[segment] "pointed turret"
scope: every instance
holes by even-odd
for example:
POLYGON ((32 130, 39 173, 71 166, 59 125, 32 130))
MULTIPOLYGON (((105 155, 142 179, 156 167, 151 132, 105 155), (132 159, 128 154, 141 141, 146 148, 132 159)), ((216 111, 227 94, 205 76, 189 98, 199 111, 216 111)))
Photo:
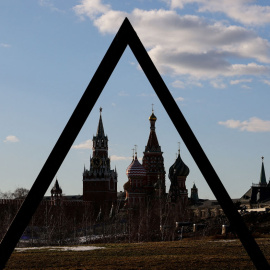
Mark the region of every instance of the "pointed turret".
POLYGON ((191 187, 191 197, 190 197, 193 204, 196 204, 197 203, 199 199, 198 194, 198 190, 194 182, 192 189, 191 187))
POLYGON ((51 194, 57 194, 61 195, 62 194, 62 190, 59 185, 57 178, 55 184, 51 190, 51 194))
POLYGON ((150 117, 149 116, 150 126, 150 131, 149 138, 147 144, 145 148, 145 152, 160 152, 161 150, 160 146, 159 145, 155 130, 155 123, 157 119, 158 118, 154 115, 154 111, 152 107, 152 113, 150 117))
POLYGON ((57 178, 55 184, 51 190, 51 201, 53 205, 60 205, 62 200, 62 190, 59 185, 57 178))
MULTIPOLYGON (((100 108, 100 116, 96 134, 96 136, 93 136, 93 148, 92 146, 93 152, 93 158, 96 158, 98 155, 100 158, 104 157, 108 158, 108 138, 109 137, 105 136, 101 112, 102 114, 102 108, 100 108)), ((98 163, 98 161, 95 162, 98 163)))
POLYGON ((100 115, 99 122, 96 135, 97 137, 101 138, 105 137, 105 136, 103 125, 102 118, 101 112, 102 114, 102 109, 100 106, 100 115))
POLYGON ((265 173, 264 164, 263 159, 264 161, 264 157, 262 157, 262 164, 261 169, 260 180, 259 184, 262 185, 267 185, 265 173))

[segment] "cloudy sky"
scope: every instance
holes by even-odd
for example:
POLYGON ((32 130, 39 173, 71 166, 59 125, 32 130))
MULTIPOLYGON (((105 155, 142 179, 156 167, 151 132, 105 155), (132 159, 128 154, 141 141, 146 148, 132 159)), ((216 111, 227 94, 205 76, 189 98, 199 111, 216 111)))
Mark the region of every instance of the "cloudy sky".
MULTIPOLYGON (((134 0, 130 1, 84 0, 78 1, 64 0, 54 1, 50 0, 28 1, 11 0, 0 2, 0 169, 0 190, 4 192, 19 187, 30 188, 47 158, 125 17, 129 19, 200 143, 232 198, 241 197, 251 184, 259 181, 261 162, 261 156, 265 157, 266 178, 270 178, 270 105, 270 12, 269 1, 241 0, 134 0)), ((141 158, 149 135, 149 118, 153 104, 157 118, 156 131, 163 153, 167 172, 173 163, 180 141, 182 158, 191 170, 186 183, 189 190, 195 181, 201 198, 214 198, 212 193, 163 108, 129 48, 127 48, 109 81, 64 162, 57 173, 57 177, 65 194, 82 194, 82 173, 84 165, 88 168, 91 151, 91 139, 96 132, 99 114, 99 107, 103 107, 103 120, 105 132, 109 138, 109 151, 112 167, 117 167, 119 191, 127 180, 125 173, 126 168, 131 162, 132 148, 138 144, 138 154, 141 158)))

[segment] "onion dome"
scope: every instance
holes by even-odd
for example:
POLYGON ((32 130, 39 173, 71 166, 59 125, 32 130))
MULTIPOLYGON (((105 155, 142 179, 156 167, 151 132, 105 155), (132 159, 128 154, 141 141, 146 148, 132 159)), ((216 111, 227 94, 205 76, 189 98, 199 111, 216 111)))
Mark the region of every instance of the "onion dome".
POLYGON ((135 154, 135 158, 132 162, 128 167, 126 171, 126 175, 129 177, 127 178, 131 177, 142 176, 140 177, 145 176, 146 176, 146 172, 145 168, 141 165, 137 158, 137 154, 135 154))
POLYGON ((62 194, 62 190, 59 185, 57 178, 55 184, 51 190, 51 194, 62 194))
POLYGON ((170 167, 169 172, 169 177, 171 181, 175 176, 183 176, 187 177, 189 173, 189 169, 187 165, 185 165, 185 164, 181 158, 180 153, 180 151, 179 150, 178 156, 174 164, 170 167))
POLYGON ((150 121, 156 121, 157 120, 156 115, 155 117, 153 110, 152 113, 150 117, 149 118, 150 121))

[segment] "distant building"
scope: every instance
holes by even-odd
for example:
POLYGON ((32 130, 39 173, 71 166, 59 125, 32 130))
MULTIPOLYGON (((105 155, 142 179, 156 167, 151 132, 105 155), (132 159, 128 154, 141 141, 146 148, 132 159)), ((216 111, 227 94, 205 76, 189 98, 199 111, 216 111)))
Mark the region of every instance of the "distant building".
MULTIPOLYGON (((243 212, 266 211, 270 208, 270 180, 267 184, 264 165, 264 157, 262 157, 262 160, 260 176, 258 183, 253 183, 250 189, 240 198, 236 198, 231 200, 235 203, 236 207, 239 207, 239 211, 243 212)), ((218 201, 216 200, 205 200, 197 198, 198 196, 198 191, 196 189, 195 183, 191 191, 191 204, 189 207, 189 212, 191 217, 196 218, 202 218, 213 217, 224 213, 218 201), (195 203, 196 199, 198 201, 195 203)))
MULTIPOLYGON (((262 202, 266 200, 270 200, 270 182, 268 183, 267 184, 266 179, 264 165, 264 157, 262 157, 262 164, 261 168, 260 179, 258 184, 254 183, 252 183, 250 198, 251 205, 253 203, 258 203, 262 202)), ((247 197, 248 195, 246 194, 243 196, 247 197)))
POLYGON ((59 185, 57 178, 55 184, 51 190, 51 201, 53 205, 60 205, 62 202, 62 190, 59 185))
POLYGON ((199 202, 198 189, 195 184, 194 182, 192 189, 191 187, 191 197, 190 195, 191 203, 193 204, 197 204, 199 202))

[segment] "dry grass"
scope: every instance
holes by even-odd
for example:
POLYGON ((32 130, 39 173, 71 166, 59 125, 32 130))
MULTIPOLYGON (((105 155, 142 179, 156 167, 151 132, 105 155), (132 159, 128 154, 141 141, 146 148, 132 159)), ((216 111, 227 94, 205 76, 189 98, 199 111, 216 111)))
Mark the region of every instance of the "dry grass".
MULTIPOLYGON (((94 250, 90 251, 52 251, 44 249, 42 250, 33 250, 25 252, 14 252, 5 269, 88 269, 184 269, 255 269, 253 265, 238 239, 226 241, 220 240, 212 240, 208 237, 200 240, 195 240, 185 239, 181 241, 167 242, 134 243, 128 244, 104 244, 96 245, 105 247, 105 249, 94 250)), ((270 239, 258 239, 257 241, 269 261, 270 261, 270 239)))

